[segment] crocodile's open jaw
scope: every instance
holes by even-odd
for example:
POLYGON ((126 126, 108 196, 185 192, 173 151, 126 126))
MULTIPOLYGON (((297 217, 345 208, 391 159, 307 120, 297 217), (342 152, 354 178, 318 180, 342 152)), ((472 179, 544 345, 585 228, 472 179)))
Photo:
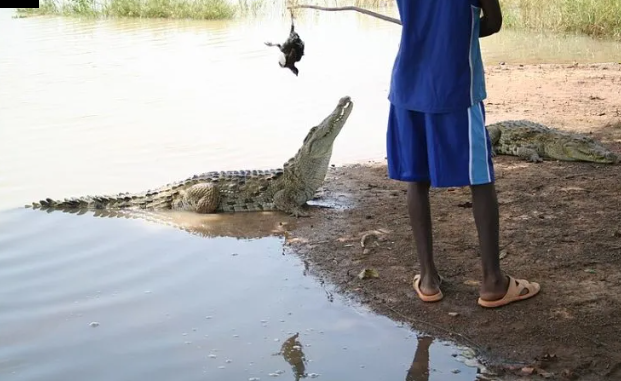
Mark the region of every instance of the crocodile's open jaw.
POLYGON ((299 208, 311 198, 324 181, 329 165, 333 144, 352 111, 353 103, 349 96, 341 98, 331 114, 310 130, 297 154, 287 161, 281 169, 260 170, 211 171, 154 189, 133 194, 121 193, 114 195, 86 196, 61 200, 46 199, 32 203, 32 207, 47 210, 63 210, 142 209, 166 209, 191 211, 202 213, 279 210, 298 217, 307 214, 299 208))
POLYGON ((304 154, 310 157, 316 158, 324 156, 331 153, 334 141, 341 131, 353 109, 353 104, 349 96, 345 96, 340 99, 338 104, 332 113, 328 116, 318 125, 311 129, 305 138, 303 146, 305 151, 304 154))

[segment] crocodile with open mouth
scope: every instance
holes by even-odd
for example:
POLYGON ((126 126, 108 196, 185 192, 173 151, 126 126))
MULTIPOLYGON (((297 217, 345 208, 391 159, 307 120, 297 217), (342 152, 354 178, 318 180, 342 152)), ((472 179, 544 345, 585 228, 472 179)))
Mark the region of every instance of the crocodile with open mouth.
POLYGON ((322 186, 329 167, 334 142, 352 112, 353 102, 349 96, 344 96, 339 101, 334 110, 320 123, 310 129, 297 153, 279 169, 263 170, 214 171, 192 176, 182 181, 166 185, 157 189, 133 194, 125 193, 101 196, 86 196, 61 200, 45 199, 31 204, 34 209, 70 211, 75 210, 127 209, 174 210, 181 210, 199 213, 241 212, 278 210, 296 217, 309 216, 301 207, 313 198, 318 188, 322 186))

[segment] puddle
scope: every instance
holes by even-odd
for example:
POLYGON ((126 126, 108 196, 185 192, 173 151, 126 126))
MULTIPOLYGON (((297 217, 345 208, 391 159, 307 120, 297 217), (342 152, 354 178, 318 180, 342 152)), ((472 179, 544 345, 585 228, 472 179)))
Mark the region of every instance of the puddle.
POLYGON ((2 280, 0 322, 0 377, 3 381, 88 379, 93 380, 259 380, 275 379, 294 380, 315 378, 319 380, 474 380, 478 371, 458 356, 462 349, 424 337, 384 317, 378 316, 334 293, 333 289, 309 275, 300 259, 282 248, 284 238, 278 232, 283 216, 274 214, 197 216, 170 213, 169 220, 184 230, 138 218, 95 218, 91 216, 15 209, 0 213, 0 276, 2 280))

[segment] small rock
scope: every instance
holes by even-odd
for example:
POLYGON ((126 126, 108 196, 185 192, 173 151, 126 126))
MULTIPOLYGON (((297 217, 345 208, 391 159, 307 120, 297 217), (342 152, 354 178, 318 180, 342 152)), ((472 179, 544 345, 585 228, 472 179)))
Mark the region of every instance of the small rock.
POLYGON ((459 313, 455 312, 449 312, 448 315, 454 317, 460 316, 459 315, 459 313))
POLYGON ((373 269, 365 268, 361 270, 362 271, 358 274, 358 278, 363 279, 375 278, 379 278, 379 274, 378 274, 377 270, 373 269))
POLYGON ((533 374, 535 369, 532 367, 523 367, 521 370, 522 373, 527 375, 531 375, 533 374))
POLYGON ((555 361, 557 358, 556 354, 545 353, 543 356, 542 360, 545 361, 555 361))
POLYGON ((463 363, 467 366, 473 368, 478 368, 480 364, 479 363, 476 359, 472 358, 468 359, 465 359, 463 363))
POLYGON ((320 376, 319 374, 315 373, 310 373, 309 372, 308 377, 312 378, 316 378, 320 376))
POLYGON ((208 357, 210 358, 214 358, 214 359, 218 357, 214 354, 209 354, 208 357))
POLYGON ((361 247, 365 248, 371 245, 375 246, 379 246, 378 239, 379 241, 379 232, 370 232, 363 235, 360 242, 361 243, 361 247))
POLYGON ((554 374, 549 372, 541 371, 541 369, 538 373, 539 375, 545 379, 549 379, 555 376, 554 375, 554 374))
POLYGON ((461 353, 461 356, 465 357, 463 358, 471 359, 475 357, 476 355, 475 351, 469 348, 465 348, 461 353))
POLYGON ((503 259, 507 256, 508 252, 508 251, 504 249, 502 250, 501 250, 499 255, 499 259, 503 259))
POLYGON ((89 324, 91 327, 96 327, 100 325, 100 323, 98 322, 94 322, 96 321, 92 322, 89 324))
POLYGON ((562 374, 562 378, 563 377, 570 380, 578 379, 575 373, 568 369, 564 369, 561 374, 562 374))
POLYGON ((457 374, 461 372, 459 369, 453 369, 451 372, 455 374, 457 374))

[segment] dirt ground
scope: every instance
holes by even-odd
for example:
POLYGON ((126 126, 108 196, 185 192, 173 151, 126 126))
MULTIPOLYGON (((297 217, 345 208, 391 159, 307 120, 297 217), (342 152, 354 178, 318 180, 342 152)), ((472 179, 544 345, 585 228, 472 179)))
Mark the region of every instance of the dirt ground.
MULTIPOLYGON (((301 219, 289 236, 289 245, 310 264, 312 271, 379 312, 397 320, 410 323, 413 328, 476 347, 487 361, 489 366, 507 379, 538 379, 621 380, 621 166, 561 162, 527 163, 514 157, 500 156, 495 159, 501 218, 502 267, 508 274, 542 283, 542 293, 532 299, 493 310, 477 306, 478 282, 481 276, 477 241, 468 188, 432 190, 435 252, 440 273, 445 277, 443 301, 432 305, 419 301, 412 287, 412 278, 418 271, 406 207, 405 185, 388 179, 384 163, 334 168, 329 172, 322 198, 349 206, 340 208, 313 208, 312 218, 301 219), (359 240, 368 231, 378 231, 379 241, 364 253, 359 240), (364 267, 378 270, 379 278, 362 280, 356 276, 364 267)), ((596 65, 548 65, 518 66, 500 65, 487 67, 487 122, 491 123, 505 119, 528 119, 561 129, 590 133, 621 154, 621 64, 596 65)))

